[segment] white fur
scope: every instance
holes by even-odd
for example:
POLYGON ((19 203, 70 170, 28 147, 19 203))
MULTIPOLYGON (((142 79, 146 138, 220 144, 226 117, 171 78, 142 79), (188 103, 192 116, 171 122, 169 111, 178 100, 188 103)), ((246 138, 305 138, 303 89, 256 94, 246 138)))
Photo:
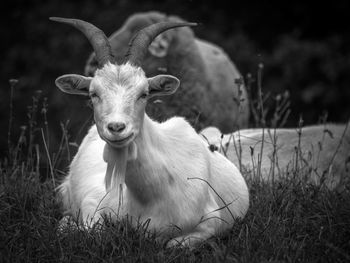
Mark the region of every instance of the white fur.
MULTIPOLYGON (((324 184, 327 188, 342 191, 344 188, 344 183, 350 179, 350 126, 346 130, 346 125, 327 124, 303 127, 301 130, 301 136, 298 135, 299 129, 274 129, 268 128, 264 130, 264 142, 261 163, 261 179, 267 181, 272 181, 272 169, 274 169, 275 179, 280 179, 285 177, 287 173, 297 169, 301 170, 299 174, 306 174, 308 181, 317 185, 324 184), (297 158, 297 148, 300 148, 300 150, 297 158)), ((201 133, 209 143, 215 145, 219 148, 220 152, 225 154, 229 160, 239 167, 240 163, 245 168, 252 171, 252 176, 257 175, 258 161, 260 157, 262 144, 263 132, 261 128, 241 130, 230 134, 222 135, 220 131, 214 127, 209 127, 201 131, 201 133), (239 155, 241 149, 241 158, 239 155)))
MULTIPOLYGON (((104 152, 106 143, 100 137, 103 126, 98 132, 95 124, 88 132, 71 164, 69 173, 59 188, 66 214, 70 215, 88 227, 100 220, 102 215, 109 215, 116 220, 128 215, 135 225, 139 219, 142 223, 150 218, 149 230, 156 230, 161 239, 173 238, 167 245, 171 246, 180 243, 184 245, 191 245, 230 228, 236 219, 244 217, 249 205, 249 194, 245 181, 236 166, 217 152, 211 152, 201 138, 184 118, 174 117, 162 123, 155 122, 144 113, 140 123, 134 123, 136 118, 130 121, 130 126, 137 135, 134 140, 132 150, 128 157, 125 174, 125 182, 120 176, 116 176, 115 186, 122 185, 122 187, 105 187, 105 178, 107 167, 105 160, 110 164, 109 150, 104 152), (140 127, 137 132, 135 127, 140 127)), ((109 87, 115 86, 121 90, 131 83, 133 76, 126 73, 134 72, 128 64, 120 66, 109 65, 97 74, 91 85, 109 87)), ((122 96, 132 99, 132 93, 139 88, 126 88, 122 96)), ((96 112, 99 108, 94 104, 96 119, 96 112)), ((137 79, 146 77, 140 74, 137 79)))

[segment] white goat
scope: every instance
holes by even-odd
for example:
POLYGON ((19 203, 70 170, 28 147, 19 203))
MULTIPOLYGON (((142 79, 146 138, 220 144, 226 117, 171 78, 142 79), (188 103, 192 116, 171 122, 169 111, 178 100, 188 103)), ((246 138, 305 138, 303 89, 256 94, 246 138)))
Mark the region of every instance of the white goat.
MULTIPOLYGON (((247 128, 249 119, 249 106, 247 93, 244 85, 235 82, 242 77, 234 63, 222 48, 210 42, 197 38, 191 28, 185 27, 163 32, 150 45, 141 66, 148 76, 167 73, 175 76, 182 80, 178 92, 169 98, 162 98, 163 103, 150 103, 147 107, 147 112, 154 118, 163 119, 179 114, 196 125, 200 129, 212 124, 226 133, 241 128, 247 128)), ((149 25, 160 22, 185 22, 182 18, 154 11, 149 12, 137 13, 130 16, 119 29, 108 38, 117 62, 124 60, 123 55, 127 49, 129 41, 137 31, 149 25)), ((95 55, 92 53, 85 68, 85 75, 93 76, 97 66, 95 55)))
POLYGON ((62 91, 73 94, 90 95, 93 104, 95 124, 88 132, 71 164, 69 173, 59 188, 65 212, 88 227, 100 220, 102 215, 109 215, 114 219, 119 219, 126 215, 131 216, 133 224, 150 219, 149 230, 156 230, 162 239, 172 238, 167 245, 193 245, 200 240, 204 240, 231 227, 236 217, 244 217, 249 205, 249 196, 246 184, 238 169, 219 153, 211 152, 198 134, 183 118, 175 117, 161 123, 155 122, 145 114, 145 107, 148 99, 157 95, 173 94, 179 85, 179 79, 169 75, 160 75, 147 79, 144 72, 139 66, 150 42, 161 32, 174 27, 194 25, 189 23, 159 23, 143 29, 134 37, 127 55, 126 63, 115 65, 107 39, 102 31, 87 22, 73 19, 50 18, 55 21, 73 25, 87 36, 95 50, 99 66, 93 78, 70 74, 57 78, 56 84, 62 91))
POLYGON ((210 144, 215 145, 220 152, 225 154, 235 165, 240 166, 252 171, 253 176, 259 174, 262 180, 270 181, 273 179, 279 179, 284 178, 289 173, 298 169, 300 175, 307 175, 306 181, 318 185, 323 185, 332 190, 343 191, 350 178, 350 126, 342 124, 325 124, 293 129, 274 129, 268 128, 264 130, 260 128, 241 130, 231 134, 223 135, 216 127, 208 127, 200 132, 210 144), (259 164, 259 159, 261 159, 261 175, 257 171, 259 164), (261 153, 261 146, 263 149, 261 153))

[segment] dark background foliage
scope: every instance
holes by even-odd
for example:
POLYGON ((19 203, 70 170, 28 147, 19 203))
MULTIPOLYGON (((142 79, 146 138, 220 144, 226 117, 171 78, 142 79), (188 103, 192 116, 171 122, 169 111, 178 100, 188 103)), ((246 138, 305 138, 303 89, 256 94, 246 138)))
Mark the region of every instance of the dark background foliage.
MULTIPOLYGON (((72 141, 79 141, 85 130, 84 123, 91 123, 91 111, 82 98, 68 96, 60 93, 54 85, 55 77, 65 73, 75 73, 82 74, 85 62, 91 50, 89 44, 81 34, 69 27, 53 23, 48 20, 48 16, 74 17, 89 21, 101 28, 109 35, 118 28, 128 16, 136 12, 155 10, 177 15, 187 20, 203 23, 200 27, 194 29, 198 37, 208 40, 221 46, 230 56, 244 76, 250 72, 255 75, 259 63, 264 63, 263 90, 273 95, 286 90, 290 91, 292 113, 287 125, 296 126, 300 113, 307 124, 317 123, 321 115, 327 110, 329 122, 346 122, 350 114, 350 73, 350 27, 348 17, 350 2, 346 0, 332 2, 294 1, 290 2, 278 1, 181 1, 169 0, 165 1, 149 0, 144 1, 110 0, 96 1, 90 0, 70 1, 54 0, 50 1, 30 0, 3 1, 1 10, 0 75, 1 156, 6 150, 6 133, 8 128, 10 91, 8 79, 13 78, 20 79, 14 90, 14 127, 27 123, 27 109, 35 90, 42 90, 41 98, 47 97, 49 105, 48 116, 52 141, 56 140, 60 130, 60 122, 70 118, 69 130, 73 136, 72 141)), ((18 136, 15 127, 12 137, 18 136)), ((42 119, 39 113, 38 120, 42 119)))

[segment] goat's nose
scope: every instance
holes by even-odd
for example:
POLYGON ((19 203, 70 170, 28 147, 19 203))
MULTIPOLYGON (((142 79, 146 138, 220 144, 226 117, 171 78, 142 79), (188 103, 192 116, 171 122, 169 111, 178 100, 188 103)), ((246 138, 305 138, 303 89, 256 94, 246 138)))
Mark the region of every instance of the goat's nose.
POLYGON ((121 122, 113 122, 109 123, 107 127, 109 131, 113 133, 118 132, 118 133, 122 132, 125 128, 126 127, 125 123, 121 122))

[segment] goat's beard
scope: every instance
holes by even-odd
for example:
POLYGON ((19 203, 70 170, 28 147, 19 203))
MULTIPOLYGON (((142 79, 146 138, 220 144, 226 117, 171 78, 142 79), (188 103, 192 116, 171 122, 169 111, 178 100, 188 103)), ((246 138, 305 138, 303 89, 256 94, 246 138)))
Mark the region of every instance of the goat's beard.
POLYGON ((135 143, 131 142, 128 146, 121 148, 117 148, 111 147, 107 142, 105 145, 103 155, 104 160, 107 164, 107 168, 105 178, 105 185, 106 191, 110 191, 112 189, 118 189, 122 185, 124 185, 125 181, 125 176, 127 164, 128 160, 135 160, 137 157, 137 147, 135 143))

